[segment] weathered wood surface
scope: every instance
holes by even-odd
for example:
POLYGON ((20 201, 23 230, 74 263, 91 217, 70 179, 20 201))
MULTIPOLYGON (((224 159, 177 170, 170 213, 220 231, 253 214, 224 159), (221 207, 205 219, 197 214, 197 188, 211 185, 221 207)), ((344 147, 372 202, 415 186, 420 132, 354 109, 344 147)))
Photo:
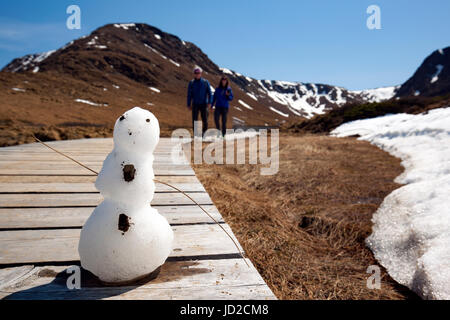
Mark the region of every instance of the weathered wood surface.
MULTIPOLYGON (((6 265, 15 263, 19 261, 22 263, 31 263, 75 261, 79 261, 78 248, 80 229, 52 229, 48 230, 34 230, 4 231, 0 232, 0 264, 6 265)), ((238 254, 238 251, 231 241, 218 225, 212 224, 195 224, 193 225, 179 225, 171 227, 175 233, 174 247, 171 257, 197 256, 206 256, 238 254)), ((231 229, 225 223, 224 228, 230 233, 231 229)))
MULTIPOLYGON (((81 168, 62 168, 54 167, 56 168, 40 169, 28 169, 24 168, 10 169, 0 169, 0 175, 90 175, 94 175, 85 169, 81 168)), ((180 166, 177 168, 169 166, 163 166, 154 168, 155 176, 175 175, 179 175, 183 176, 188 175, 194 175, 193 169, 188 166, 180 166)), ((92 167, 93 170, 100 170, 100 167, 92 167)))
MULTIPOLYGON (((94 207, 70 207, 68 208, 6 208, 0 209, 0 230, 29 229, 64 228, 72 228, 77 227, 81 228, 94 209, 94 207)), ((184 206, 175 205, 171 206, 154 206, 162 215, 166 217, 170 224, 174 225, 181 224, 200 224, 211 223, 214 221, 209 217, 196 205, 188 205, 184 206)), ((214 205, 204 205, 202 207, 217 221, 222 222, 224 221, 214 205)))
MULTIPOLYGON (((36 193, 22 194, 14 193, 12 194, 0 194, 0 208, 15 207, 62 207, 97 206, 104 200, 100 193, 36 193)), ((193 203, 190 199, 180 193, 174 192, 169 193, 155 193, 152 203, 152 205, 188 205, 193 203)), ((205 204, 206 205, 212 204, 212 201, 207 193, 188 193, 187 194, 201 205, 205 204)))
MULTIPOLYGON (((74 192, 78 193, 83 192, 98 192, 94 184, 96 179, 96 175, 88 176, 25 176, 21 175, 11 176, 4 176, 0 175, 0 193, 15 193, 44 192, 59 193, 74 192)), ((159 176, 157 180, 168 183, 185 192, 206 192, 203 186, 198 180, 196 176, 159 176)), ((156 182, 156 192, 174 192, 174 188, 156 182)))
POLYGON ((179 261, 169 261, 164 265, 158 278, 148 283, 138 286, 104 287, 93 284, 84 283, 82 278, 81 290, 68 290, 65 285, 69 275, 66 271, 69 266, 51 266, 39 267, 27 266, 15 275, 20 283, 20 287, 11 286, 4 288, 0 287, 0 298, 24 300, 35 299, 45 300, 52 299, 129 299, 137 300, 142 299, 160 300, 165 299, 184 299, 188 300, 205 299, 273 299, 273 294, 253 267, 249 269, 242 259, 221 259, 217 260, 179 261))
MULTIPOLYGON (((95 175, 39 144, 0 148, 0 298, 15 299, 274 299, 275 297, 251 263, 249 269, 239 256, 234 244, 227 236, 202 210, 181 194, 162 184, 156 183, 156 192, 152 204, 171 224, 175 234, 174 250, 156 280, 133 286, 105 287, 95 282, 82 282, 82 290, 68 290, 65 282, 68 276, 65 271, 71 264, 80 264, 77 248, 81 228, 95 207, 102 201, 102 197, 94 187, 95 175)), ((154 166, 157 179, 171 184, 187 193, 197 201, 232 235, 230 227, 225 223, 186 159, 172 163, 172 150, 179 152, 180 146, 169 139, 162 139, 156 150, 154 166)), ((51 146, 99 171, 104 159, 113 147, 112 139, 91 139, 85 140, 50 142, 51 146)))

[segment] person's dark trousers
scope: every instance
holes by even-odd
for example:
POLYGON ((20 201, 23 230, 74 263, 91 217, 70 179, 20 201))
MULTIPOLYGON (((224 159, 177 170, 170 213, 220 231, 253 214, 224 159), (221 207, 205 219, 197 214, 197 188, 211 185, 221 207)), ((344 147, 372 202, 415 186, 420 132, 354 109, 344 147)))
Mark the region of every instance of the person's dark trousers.
POLYGON ((222 131, 222 135, 225 136, 226 132, 227 116, 228 112, 228 108, 224 107, 216 107, 215 110, 214 114, 214 118, 216 126, 217 129, 222 131), (221 130, 220 123, 220 117, 222 117, 222 128, 221 130))
POLYGON ((192 117, 193 127, 195 131, 195 121, 198 121, 198 117, 199 113, 201 114, 202 126, 202 135, 204 135, 208 128, 208 109, 206 104, 194 104, 192 110, 192 117))

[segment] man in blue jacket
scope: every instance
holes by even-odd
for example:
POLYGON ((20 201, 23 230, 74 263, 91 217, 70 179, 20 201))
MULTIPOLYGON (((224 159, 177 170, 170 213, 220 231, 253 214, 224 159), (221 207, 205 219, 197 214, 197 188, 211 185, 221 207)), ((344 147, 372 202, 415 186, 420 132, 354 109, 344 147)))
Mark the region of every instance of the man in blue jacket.
POLYGON ((208 110, 211 106, 212 100, 212 95, 210 83, 206 79, 202 78, 202 70, 199 66, 194 69, 194 79, 190 81, 188 86, 187 101, 187 107, 192 111, 192 115, 193 127, 195 131, 195 123, 198 119, 198 114, 201 113, 202 123, 202 134, 204 135, 208 128, 208 110))

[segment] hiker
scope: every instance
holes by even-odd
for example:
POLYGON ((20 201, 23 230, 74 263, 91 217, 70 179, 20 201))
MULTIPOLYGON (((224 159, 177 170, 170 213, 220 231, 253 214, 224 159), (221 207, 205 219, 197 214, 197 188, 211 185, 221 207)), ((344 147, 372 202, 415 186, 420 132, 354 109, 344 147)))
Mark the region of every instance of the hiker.
POLYGON ((202 70, 199 66, 194 69, 194 79, 189 82, 187 98, 187 107, 191 110, 192 108, 192 117, 194 133, 195 133, 195 123, 198 119, 198 115, 200 112, 202 121, 202 135, 203 137, 208 128, 208 110, 211 106, 212 100, 212 95, 210 83, 206 79, 202 78, 202 70))
POLYGON ((227 118, 229 107, 229 102, 233 100, 233 94, 230 86, 229 85, 229 81, 226 76, 222 76, 218 86, 215 91, 213 99, 212 108, 215 107, 214 116, 215 123, 218 130, 222 132, 222 137, 225 137, 226 131, 227 118), (220 122, 220 117, 222 119, 221 123, 220 122), (220 125, 222 124, 222 129, 220 125))

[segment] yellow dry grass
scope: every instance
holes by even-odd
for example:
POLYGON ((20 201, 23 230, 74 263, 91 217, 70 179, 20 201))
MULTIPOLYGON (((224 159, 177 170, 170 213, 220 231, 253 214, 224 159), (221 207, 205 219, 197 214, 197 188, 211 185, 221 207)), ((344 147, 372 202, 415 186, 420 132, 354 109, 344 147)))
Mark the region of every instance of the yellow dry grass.
POLYGON ((369 144, 352 138, 338 139, 333 137, 309 135, 305 136, 280 136, 280 161, 279 172, 272 176, 262 176, 259 171, 260 165, 193 165, 196 173, 243 247, 246 253, 270 287, 279 299, 395 299, 416 298, 411 292, 395 283, 382 268, 381 290, 368 289, 366 283, 368 276, 366 272, 368 266, 377 264, 371 252, 365 245, 364 241, 371 231, 371 217, 387 194, 400 186, 392 182, 403 170, 399 160, 369 144))

